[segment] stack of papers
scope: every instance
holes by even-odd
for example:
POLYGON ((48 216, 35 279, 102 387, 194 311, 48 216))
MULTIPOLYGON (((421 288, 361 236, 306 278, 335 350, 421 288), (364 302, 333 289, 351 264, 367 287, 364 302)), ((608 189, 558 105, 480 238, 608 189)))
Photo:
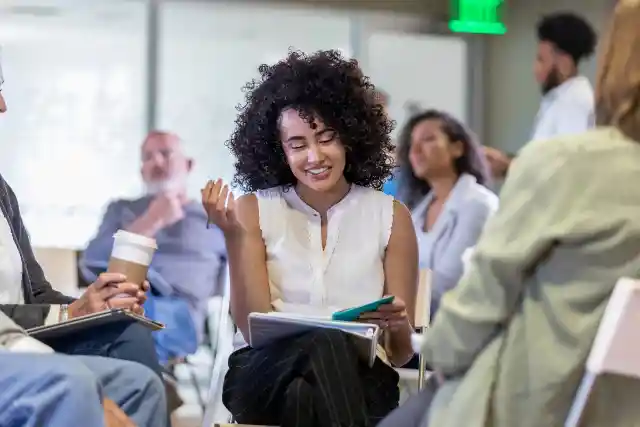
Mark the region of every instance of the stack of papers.
POLYGON ((348 334, 352 337, 361 357, 372 367, 376 357, 376 349, 381 331, 377 325, 364 323, 354 322, 333 321, 327 317, 305 315, 301 314, 276 312, 264 313, 251 312, 248 318, 249 334, 249 345, 254 348, 260 348, 279 340, 310 331, 317 328, 325 328, 339 330, 348 334))

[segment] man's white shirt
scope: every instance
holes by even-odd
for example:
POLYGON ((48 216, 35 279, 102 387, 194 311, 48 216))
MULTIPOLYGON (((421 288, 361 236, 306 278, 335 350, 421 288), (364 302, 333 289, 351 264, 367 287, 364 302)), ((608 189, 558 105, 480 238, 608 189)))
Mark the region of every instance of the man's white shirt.
POLYGON ((530 140, 546 139, 558 136, 583 132, 595 126, 595 105, 593 88, 587 78, 582 76, 575 76, 550 91, 543 97, 540 108, 536 117, 530 140))

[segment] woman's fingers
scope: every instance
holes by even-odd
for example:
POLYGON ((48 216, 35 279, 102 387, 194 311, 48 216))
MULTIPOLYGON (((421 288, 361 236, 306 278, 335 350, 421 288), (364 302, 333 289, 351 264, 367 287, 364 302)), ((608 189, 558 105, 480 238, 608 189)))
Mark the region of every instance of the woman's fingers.
POLYGON ((215 206, 217 203, 222 185, 222 179, 218 179, 215 181, 209 180, 206 185, 204 189, 201 190, 202 200, 204 204, 211 206, 211 205, 215 206))
POLYGON ((227 222, 235 221, 233 210, 235 206, 233 195, 229 188, 229 186, 223 183, 222 178, 215 181, 209 181, 201 191, 202 197, 202 202, 209 219, 217 225, 222 227, 227 222))
POLYGON ((211 194, 214 183, 212 180, 209 180, 201 191, 201 195, 203 204, 208 204, 211 194))
POLYGON ((216 210, 219 212, 224 212, 226 208, 226 203, 229 191, 228 186, 224 185, 221 190, 216 204, 216 210))
POLYGON ((405 302, 396 297, 391 303, 380 305, 377 310, 381 312, 401 312, 405 310, 406 308, 405 302))
POLYGON ((202 199, 202 203, 209 218, 211 218, 213 213, 212 203, 214 207, 217 201, 216 196, 213 192, 214 182, 210 180, 207 183, 204 189, 201 190, 202 199))
POLYGON ((235 198, 232 191, 231 193, 230 191, 227 205, 226 212, 227 220, 232 224, 238 225, 240 224, 237 216, 236 207, 236 203, 235 198))
POLYGON ((393 313, 372 312, 368 313, 364 313, 358 317, 361 320, 384 320, 401 319, 405 317, 402 313, 393 313))
POLYGON ((221 189, 223 185, 223 183, 222 179, 218 178, 215 182, 212 188, 211 193, 212 198, 218 199, 219 198, 221 189))
POLYGON ((373 312, 366 312, 361 314, 358 318, 361 320, 363 320, 382 319, 386 317, 386 315, 380 312, 376 311, 371 311, 373 312))

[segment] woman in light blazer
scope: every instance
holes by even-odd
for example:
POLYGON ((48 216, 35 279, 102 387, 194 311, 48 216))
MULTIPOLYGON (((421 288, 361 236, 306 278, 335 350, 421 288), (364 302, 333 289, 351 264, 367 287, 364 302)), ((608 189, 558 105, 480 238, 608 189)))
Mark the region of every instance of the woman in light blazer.
MULTIPOLYGON (((479 427, 563 427, 585 368, 585 364, 607 304, 618 279, 624 277, 640 278, 640 135, 640 0, 621 0, 615 10, 612 27, 599 64, 596 95, 597 128, 582 134, 532 142, 524 148, 514 162, 501 193, 500 209, 487 225, 458 286, 443 298, 438 316, 426 334, 422 353, 437 374, 439 385, 427 413, 431 396, 427 390, 390 415, 380 426, 479 427)), ((580 423, 581 427, 632 427, 640 425, 640 380, 618 376, 604 375, 597 380, 580 423)), ((637 348, 637 342, 629 342, 630 348, 637 348)))
POLYGON ((418 238, 420 267, 430 269, 432 273, 431 317, 436 313, 443 294, 457 285, 462 274, 463 266, 462 256, 465 250, 475 245, 487 219, 498 207, 498 197, 486 187, 489 181, 488 167, 480 147, 473 136, 457 119, 442 111, 428 110, 412 117, 402 131, 399 142, 398 159, 400 171, 399 198, 411 209, 412 217, 418 238))

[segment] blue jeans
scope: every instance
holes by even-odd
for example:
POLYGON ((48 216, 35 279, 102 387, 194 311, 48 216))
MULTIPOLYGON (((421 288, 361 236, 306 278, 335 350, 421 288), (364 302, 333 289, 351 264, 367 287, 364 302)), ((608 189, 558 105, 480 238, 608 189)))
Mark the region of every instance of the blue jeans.
POLYGON ((76 334, 49 340, 44 340, 46 344, 50 345, 56 352, 71 355, 77 355, 100 356, 136 362, 148 367, 162 378, 162 370, 157 358, 151 333, 148 329, 137 323, 124 323, 124 322, 86 330, 76 334))
POLYGON ((138 426, 166 427, 165 402, 162 382, 147 369, 133 363, 98 357, 75 357, 53 354, 10 353, 0 349, 0 427, 20 426, 25 427, 66 427, 76 425, 104 427, 104 413, 101 403, 102 394, 117 403, 138 426))
POLYGON ((162 323, 165 325, 165 329, 158 331, 153 334, 157 356, 162 365, 166 365, 168 361, 173 358, 186 356, 195 353, 198 347, 198 339, 195 326, 186 301, 180 298, 168 296, 160 296, 150 293, 145 304, 145 314, 149 318, 162 323))
POLYGON ((428 427, 429 423, 429 413, 431 404, 438 390, 438 385, 435 376, 430 376, 427 380, 424 389, 417 394, 410 396, 408 400, 392 412, 383 420, 376 427, 428 427))

